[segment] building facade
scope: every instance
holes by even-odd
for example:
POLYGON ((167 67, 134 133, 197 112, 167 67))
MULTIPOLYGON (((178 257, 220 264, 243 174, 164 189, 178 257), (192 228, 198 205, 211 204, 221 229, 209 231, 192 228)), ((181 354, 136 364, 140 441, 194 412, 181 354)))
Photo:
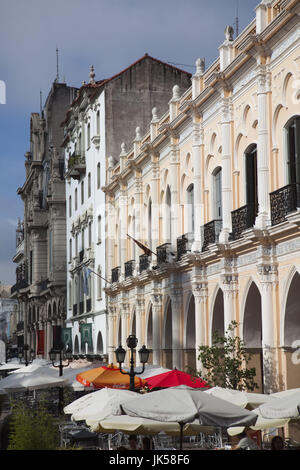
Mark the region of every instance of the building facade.
POLYGON ((157 106, 161 113, 169 99, 171 88, 176 82, 182 92, 190 87, 190 74, 146 55, 116 75, 106 80, 95 81, 95 72, 91 66, 89 82, 82 85, 63 122, 66 176, 67 260, 67 281, 68 289, 67 312, 67 327, 72 335, 73 350, 75 354, 99 354, 105 356, 107 352, 107 303, 104 289, 107 281, 106 257, 110 255, 110 248, 106 242, 106 228, 110 215, 106 210, 105 194, 102 189, 106 182, 108 168, 118 162, 121 148, 125 151, 125 144, 136 133, 131 129, 140 126, 139 133, 146 132, 148 120, 153 106, 157 106))
POLYGON ((114 350, 120 343, 125 347, 127 334, 136 333, 140 345, 145 344, 152 352, 151 362, 169 367, 202 369, 198 357, 198 346, 210 344, 214 330, 225 332, 234 319, 238 324, 237 334, 244 340, 257 372, 256 380, 260 389, 269 392, 284 388, 299 387, 300 303, 299 199, 300 117, 299 2, 294 0, 261 1, 256 10, 256 17, 235 40, 231 26, 225 29, 225 41, 219 46, 219 57, 205 70, 203 60, 198 59, 190 88, 182 94, 176 86, 164 115, 154 112, 147 133, 137 136, 130 150, 121 153, 120 162, 110 167, 105 189, 107 210, 110 215, 107 226, 107 274, 113 284, 107 284, 109 333, 108 345, 109 361, 114 362, 114 350), (128 234, 152 251, 142 249, 128 234))
POLYGON ((75 89, 55 81, 52 86, 43 108, 40 113, 32 113, 30 121, 30 150, 25 155, 25 165, 26 177, 23 186, 17 190, 24 203, 24 220, 17 229, 17 244, 16 253, 13 260, 17 265, 16 272, 16 283, 11 290, 11 297, 18 300, 19 304, 17 330, 18 348, 28 344, 37 356, 48 358, 48 354, 51 348, 59 345, 66 315, 66 243, 65 186, 63 160, 60 147, 63 136, 63 131, 60 125, 75 95, 75 89))

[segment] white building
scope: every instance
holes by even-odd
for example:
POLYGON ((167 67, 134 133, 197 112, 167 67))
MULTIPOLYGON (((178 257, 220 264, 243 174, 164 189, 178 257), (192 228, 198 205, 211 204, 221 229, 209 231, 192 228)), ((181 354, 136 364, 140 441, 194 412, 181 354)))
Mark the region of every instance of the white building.
POLYGON ((109 251, 106 245, 106 219, 105 206, 106 194, 100 189, 106 185, 106 174, 108 167, 112 167, 119 159, 121 146, 124 152, 126 141, 132 142, 132 128, 140 127, 140 132, 144 132, 154 106, 160 113, 164 111, 170 98, 172 88, 176 83, 182 93, 190 86, 190 74, 145 55, 132 65, 109 79, 96 82, 93 67, 91 67, 90 81, 81 87, 67 114, 64 123, 64 140, 66 176, 67 258, 67 327, 66 334, 72 335, 73 354, 98 354, 102 355, 107 353, 107 312, 104 288, 110 284, 110 278, 105 271, 105 261, 109 251))

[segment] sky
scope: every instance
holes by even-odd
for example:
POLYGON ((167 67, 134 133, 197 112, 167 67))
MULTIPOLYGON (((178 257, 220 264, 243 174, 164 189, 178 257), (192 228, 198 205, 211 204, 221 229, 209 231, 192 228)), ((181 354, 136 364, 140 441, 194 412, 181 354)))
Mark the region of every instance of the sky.
POLYGON ((153 57, 172 64, 191 73, 195 71, 196 58, 205 58, 206 68, 218 58, 218 48, 224 40, 224 30, 227 25, 235 26, 236 17, 238 12, 239 33, 255 18, 255 8, 260 0, 69 0, 0 0, 0 103, 1 99, 1 82, 5 84, 5 104, 0 104, 0 283, 5 284, 15 284, 15 264, 11 261, 16 251, 15 232, 18 217, 23 221, 23 203, 16 190, 25 182, 24 153, 30 149, 29 138, 30 113, 40 110, 40 90, 44 104, 56 75, 56 47, 59 51, 59 79, 71 86, 80 87, 84 80, 88 83, 90 66, 94 64, 96 80, 108 78, 122 70, 147 53, 153 57))

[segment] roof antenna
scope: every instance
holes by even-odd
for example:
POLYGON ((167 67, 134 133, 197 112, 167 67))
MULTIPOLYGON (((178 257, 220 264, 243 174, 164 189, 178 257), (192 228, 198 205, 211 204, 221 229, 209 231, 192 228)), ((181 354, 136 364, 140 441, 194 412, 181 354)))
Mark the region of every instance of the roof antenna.
POLYGON ((56 47, 56 62, 57 64, 56 65, 57 71, 56 80, 54 81, 59 82, 59 70, 58 55, 58 47, 56 47))
POLYGON ((236 37, 238 36, 239 32, 239 18, 238 14, 239 0, 236 0, 236 14, 235 23, 236 37))

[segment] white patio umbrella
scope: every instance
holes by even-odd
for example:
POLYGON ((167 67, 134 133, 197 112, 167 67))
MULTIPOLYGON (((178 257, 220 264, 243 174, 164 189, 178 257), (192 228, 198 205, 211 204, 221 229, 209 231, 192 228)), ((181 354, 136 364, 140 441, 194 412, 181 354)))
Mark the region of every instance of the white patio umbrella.
POLYGON ((227 401, 243 408, 247 408, 253 410, 262 404, 266 403, 275 398, 270 395, 242 391, 225 388, 220 387, 216 386, 206 390, 203 392, 209 394, 227 401))
MULTIPOLYGON (((95 432, 100 432, 110 434, 118 430, 128 434, 151 435, 156 435, 162 432, 174 436, 179 436, 181 431, 180 426, 177 422, 164 422, 138 417, 134 417, 126 415, 112 415, 102 420, 91 419, 89 422, 90 429, 95 432)), ((196 435, 200 433, 207 434, 215 434, 215 427, 201 426, 198 421, 194 421, 191 423, 186 423, 183 427, 183 435, 188 436, 196 435)))
POLYGON ((66 414, 72 414, 71 419, 74 421, 81 421, 85 420, 88 424, 90 420, 96 420, 97 422, 111 415, 116 415, 121 414, 120 404, 137 396, 137 393, 131 391, 119 389, 104 388, 102 389, 88 394, 76 400, 65 407, 63 412, 66 414))
POLYGON ((300 391, 299 389, 291 393, 283 394, 277 398, 274 399, 269 402, 259 406, 258 409, 261 416, 266 419, 298 419, 300 416, 300 391))
MULTIPOLYGON (((123 411, 128 415, 151 419, 164 422, 179 422, 183 433, 184 424, 198 420, 199 424, 203 425, 227 428, 231 426, 249 426, 256 423, 257 415, 251 411, 239 407, 229 402, 205 393, 203 391, 184 386, 179 386, 152 392, 139 396, 122 404, 123 411)), ((181 449, 183 435, 181 432, 181 449)))
POLYGON ((141 374, 138 376, 143 379, 144 379, 170 371, 170 369, 165 368, 158 365, 146 365, 145 367, 145 371, 141 374))
POLYGON ((51 373, 51 371, 40 367, 34 372, 30 373, 18 373, 12 374, 5 378, 0 381, 0 389, 1 389, 8 393, 19 392, 30 390, 35 390, 48 388, 61 386, 65 386, 67 383, 67 379, 63 377, 59 377, 58 374, 51 373))
POLYGON ((3 371, 3 372, 8 371, 19 369, 23 367, 25 365, 21 364, 20 364, 19 360, 15 360, 10 361, 1 365, 0 368, 0 372, 3 371))

